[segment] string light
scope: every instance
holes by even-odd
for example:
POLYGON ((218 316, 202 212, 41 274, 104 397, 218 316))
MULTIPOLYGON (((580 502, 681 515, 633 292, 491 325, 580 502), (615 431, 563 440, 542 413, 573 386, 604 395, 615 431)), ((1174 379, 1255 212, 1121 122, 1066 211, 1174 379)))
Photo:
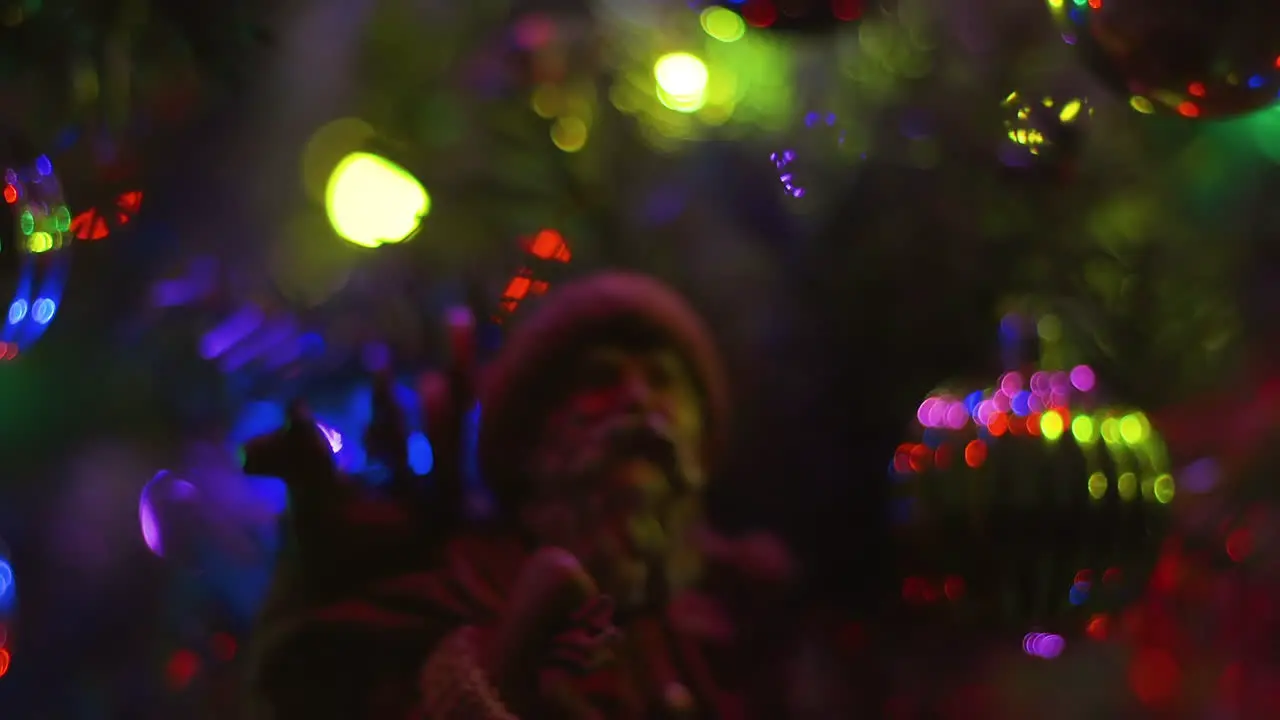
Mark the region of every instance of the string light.
POLYGON ((5 310, 5 322, 0 331, 0 360, 12 360, 41 337, 57 314, 69 267, 71 214, 63 199, 62 190, 51 161, 42 155, 28 168, 10 168, 5 171, 3 196, 12 209, 17 230, 15 247, 8 250, 20 255, 18 279, 13 298, 5 310))

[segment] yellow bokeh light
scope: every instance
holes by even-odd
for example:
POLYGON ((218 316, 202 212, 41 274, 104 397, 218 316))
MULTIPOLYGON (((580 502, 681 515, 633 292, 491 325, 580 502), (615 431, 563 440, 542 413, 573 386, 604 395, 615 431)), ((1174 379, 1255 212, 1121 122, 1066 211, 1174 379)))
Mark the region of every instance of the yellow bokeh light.
POLYGON ((1114 445, 1120 443, 1121 439, 1118 419, 1109 417, 1102 420, 1100 424, 1100 434, 1102 438, 1107 444, 1114 445))
POLYGON ((1142 443, 1150 436, 1150 424, 1143 413, 1134 413, 1121 418, 1119 430, 1121 438, 1126 444, 1135 445, 1142 443))
POLYGON ((1121 498, 1126 501, 1130 501, 1136 498, 1139 491, 1138 480, 1136 475, 1131 472, 1125 472, 1120 475, 1117 482, 1117 487, 1121 498))
POLYGON ((701 26, 707 35, 722 42, 734 42, 742 38, 746 32, 746 26, 744 21, 737 13, 722 7, 713 6, 704 9, 700 16, 701 26))
POLYGON ((1064 124, 1069 124, 1075 121, 1079 115, 1084 103, 1078 99, 1072 99, 1065 104, 1059 113, 1059 121, 1064 124))
POLYGON ((27 239, 27 247, 30 252, 35 253, 40 253, 47 252, 53 249, 55 244, 52 236, 48 232, 38 231, 30 235, 27 239))
POLYGON ((1090 477, 1088 483, 1088 490, 1092 498, 1100 500, 1105 497, 1108 487, 1108 480, 1105 474, 1101 472, 1094 472, 1090 477))
POLYGON ((1042 436, 1047 440, 1054 441, 1060 438, 1063 434, 1065 425, 1063 417, 1057 410, 1050 410, 1043 414, 1040 421, 1040 428, 1042 436))
POLYGON ((588 139, 589 131, 587 124, 581 119, 576 117, 564 117, 558 119, 551 128, 551 138, 556 147, 562 151, 571 153, 579 151, 584 147, 588 139))
POLYGON ((1130 99, 1130 106, 1136 111, 1143 114, 1150 114, 1154 113, 1154 104, 1148 99, 1141 96, 1132 96, 1130 99))
POLYGON ((411 173, 393 162, 374 154, 359 152, 346 156, 333 170, 325 191, 325 204, 329 220, 337 234, 357 246, 375 248, 383 244, 403 242, 414 234, 430 209, 430 199, 426 190, 411 173))
POLYGON ((661 57, 654 65, 654 77, 656 82, 658 98, 664 106, 679 112, 692 113, 702 108, 705 103, 709 76, 708 68, 702 60, 690 53, 671 53, 661 57))
POLYGON ((1071 425, 1071 431, 1073 436, 1078 443, 1082 445, 1092 445, 1096 440, 1096 435, 1094 422, 1090 417, 1082 415, 1073 419, 1071 425))

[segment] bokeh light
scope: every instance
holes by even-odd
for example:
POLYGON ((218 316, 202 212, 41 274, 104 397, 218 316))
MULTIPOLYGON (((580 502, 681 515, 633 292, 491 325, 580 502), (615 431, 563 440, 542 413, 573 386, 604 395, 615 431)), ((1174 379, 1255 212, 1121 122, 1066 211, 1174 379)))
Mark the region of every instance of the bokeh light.
POLYGON ((325 205, 330 222, 337 234, 352 243, 363 247, 374 248, 384 244, 403 242, 415 234, 422 220, 430 212, 430 198, 426 190, 411 173, 387 159, 370 153, 357 152, 347 156, 333 169, 325 193, 325 205))
POLYGON ((707 35, 722 42, 734 42, 741 39, 746 34, 746 25, 741 16, 725 8, 712 6, 704 9, 700 17, 701 26, 707 35))
MULTIPOLYGON (((1005 127, 1007 142, 1001 149, 1000 158, 1007 166, 1025 166, 1031 158, 1040 158, 1053 152, 1072 151, 1075 135, 1094 114, 1094 110, 1086 98, 1074 97, 1062 100, 1047 96, 1035 98, 1013 91, 1003 100, 1001 107, 1005 114, 1005 127)), ((1058 158, 1069 161, 1070 157, 1058 158)))
POLYGON ((4 677, 10 669, 15 635, 14 630, 16 619, 17 593, 14 570, 9 560, 7 547, 3 540, 0 540, 0 678, 4 677))
POLYGON ((691 113, 698 111, 705 105, 708 84, 710 76, 706 64, 698 57, 689 53, 680 52, 665 55, 658 59, 653 70, 659 99, 663 105, 678 112, 691 113))
MULTIPOLYGON (((316 425, 328 444, 338 470, 368 485, 379 485, 387 480, 386 470, 371 458, 360 440, 372 422, 372 387, 365 382, 341 392, 312 398, 310 404, 317 419, 316 425)), ((410 471, 419 477, 428 475, 434 464, 434 453, 430 442, 422 428, 422 413, 416 392, 406 383, 396 383, 393 396, 404 415, 408 431, 406 451, 410 471)), ((229 435, 232 446, 242 451, 242 445, 255 437, 276 431, 287 423, 286 410, 284 403, 271 401, 257 401, 244 406, 229 435)), ((261 490, 260 494, 283 497, 284 489, 281 481, 277 478, 250 476, 250 482, 261 490)))
POLYGON ((1143 412, 1106 406, 1098 401, 1094 371, 1083 365, 1071 369, 1009 370, 987 387, 944 386, 925 398, 915 410, 919 434, 898 446, 890 465, 891 505, 897 545, 910 571, 925 565, 941 565, 937 573, 910 572, 914 589, 903 594, 911 605, 935 606, 942 594, 925 589, 943 587, 943 571, 965 582, 969 605, 946 615, 955 622, 973 622, 980 613, 998 628, 1053 621, 1060 633, 1028 633, 1024 640, 1027 654, 1047 660, 1059 656, 1069 638, 1088 633, 1088 621, 1101 612, 1116 612, 1132 601, 1136 587, 1105 581, 1119 565, 1141 572, 1146 560, 1135 560, 1141 548, 1155 549, 1149 535, 1164 522, 1177 489, 1164 443, 1143 412), (1049 540, 1021 529, 1041 523, 1060 523, 1078 530, 1079 546, 1090 547, 1089 557, 1060 558, 1062 542, 1072 539, 1055 532, 1049 540), (1061 588, 1057 600, 1046 604, 1033 593, 1021 594, 1030 582, 1061 588), (1095 574, 1105 577, 1099 587, 1090 581, 1095 574), (1005 555, 1013 544, 1020 547, 1016 554, 1005 555))
POLYGON ((27 349, 43 335, 57 312, 69 270, 69 250, 73 236, 71 232, 72 215, 65 202, 62 187, 48 156, 40 156, 29 167, 5 169, 1 194, 15 219, 14 249, 19 251, 17 282, 14 297, 8 308, 8 323, 0 327, 0 359, 7 360, 17 356, 19 348, 27 349))
POLYGON ((149 550, 159 557, 169 557, 173 555, 182 539, 174 536, 179 528, 185 531, 192 528, 183 527, 188 516, 184 509, 190 509, 198 500, 198 492, 193 484, 174 475, 166 470, 161 470, 144 487, 141 493, 138 508, 142 537, 149 550))
POLYGON ((1059 634, 1035 632, 1025 635, 1023 641, 1023 649, 1026 654, 1043 659, 1053 659, 1059 657, 1065 648, 1066 642, 1059 634))
MULTIPOLYGON (((6 609, 10 603, 15 594, 14 587, 14 576, 12 567, 7 560, 0 558, 0 610, 6 609)), ((0 645, 5 644, 0 641, 0 645)))

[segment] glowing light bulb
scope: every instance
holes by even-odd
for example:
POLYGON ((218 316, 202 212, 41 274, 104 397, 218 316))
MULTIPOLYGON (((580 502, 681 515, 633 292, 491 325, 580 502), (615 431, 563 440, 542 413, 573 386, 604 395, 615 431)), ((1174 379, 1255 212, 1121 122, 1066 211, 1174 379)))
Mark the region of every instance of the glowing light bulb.
POLYGON ((706 101, 706 94, 709 81, 709 70, 701 59, 689 53, 670 53, 659 58, 654 67, 654 73, 658 97, 664 106, 679 112, 692 113, 702 108, 706 101))
POLYGON ((410 238, 418 229, 422 220, 430 211, 430 198, 426 190, 411 173, 387 159, 368 153, 352 153, 339 162, 331 174, 325 193, 325 203, 329 220, 338 235, 356 245, 371 248, 390 243, 400 243, 410 238))

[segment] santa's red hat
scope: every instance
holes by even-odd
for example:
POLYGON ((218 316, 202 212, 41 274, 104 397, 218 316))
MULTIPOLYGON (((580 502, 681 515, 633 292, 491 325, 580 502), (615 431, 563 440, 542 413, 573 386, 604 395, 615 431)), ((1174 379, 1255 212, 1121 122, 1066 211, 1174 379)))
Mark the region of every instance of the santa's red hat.
POLYGON ((579 353, 598 344, 628 344, 636 341, 669 347, 682 356, 701 393, 704 406, 705 461, 711 466, 722 449, 729 413, 725 373, 718 350, 702 318, 678 293, 654 278, 632 273, 607 272, 562 285, 552 292, 511 333, 499 355, 485 371, 480 390, 481 415, 477 453, 481 474, 503 503, 518 504, 527 483, 526 471, 529 457, 549 408, 567 388, 579 353))

